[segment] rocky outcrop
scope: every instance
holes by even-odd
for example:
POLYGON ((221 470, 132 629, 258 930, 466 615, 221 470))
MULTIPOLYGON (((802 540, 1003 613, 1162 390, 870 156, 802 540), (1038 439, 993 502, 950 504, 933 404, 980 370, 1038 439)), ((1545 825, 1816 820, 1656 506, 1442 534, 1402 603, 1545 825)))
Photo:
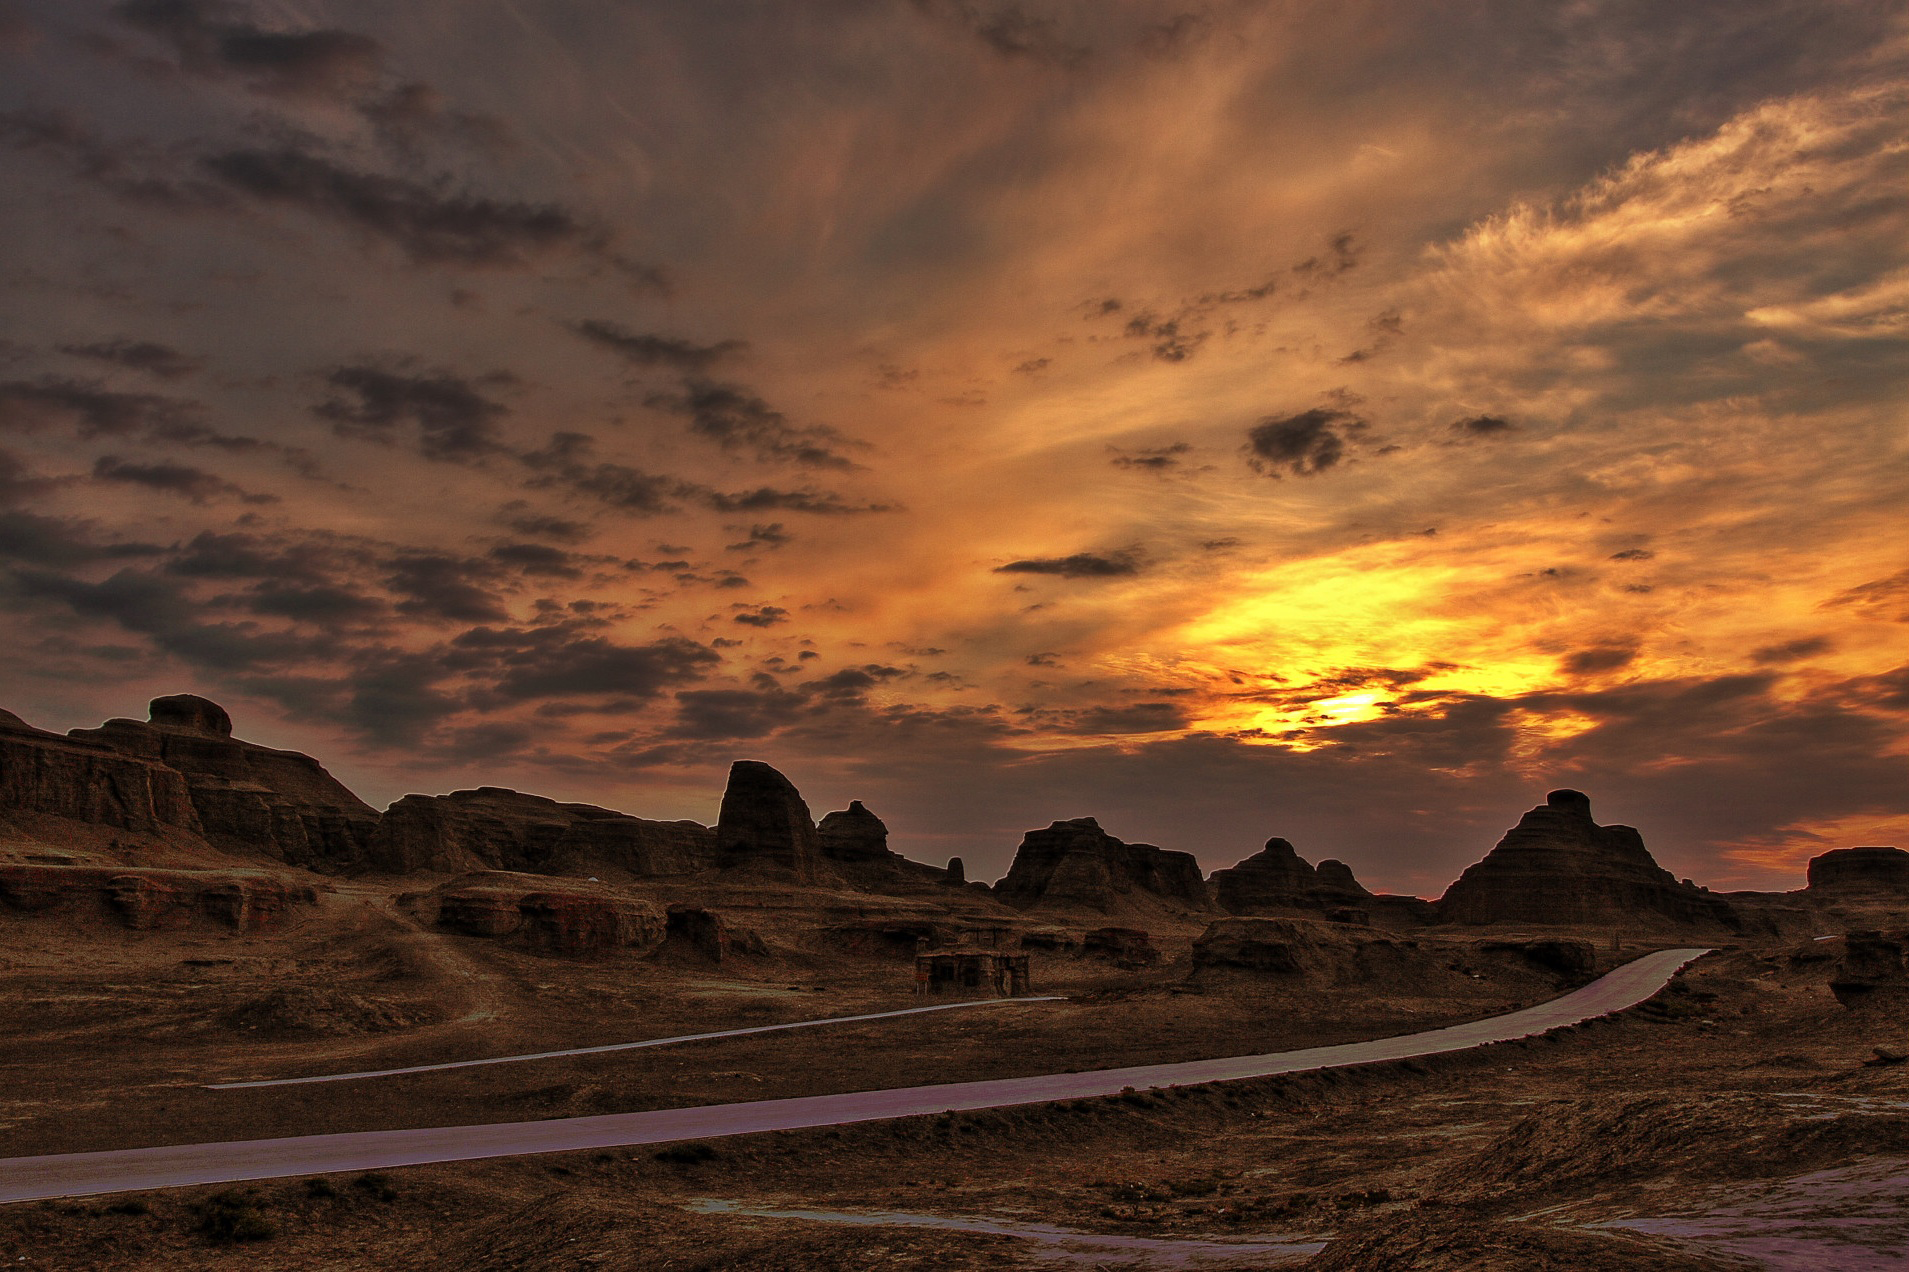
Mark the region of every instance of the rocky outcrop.
POLYGON ((582 874, 605 868, 619 869, 642 878, 692 873, 715 864, 715 833, 697 822, 653 822, 585 804, 569 804, 501 788, 485 787, 441 796, 408 795, 393 804, 381 818, 365 857, 369 868, 388 873, 455 872, 489 869, 551 875, 582 874))
POLYGON ((1160 849, 1151 845, 1126 843, 1104 832, 1092 817, 1054 822, 1043 830, 1027 831, 1008 874, 993 888, 995 897, 1016 908, 1067 907, 1107 912, 1134 907, 1177 910, 1210 911, 1214 907, 1197 861, 1191 854, 1160 849))
POLYGON ((1851 931, 1845 935, 1843 957, 1832 973, 1830 989, 1840 1003, 1849 1008, 1886 1007, 1897 1010, 1909 1001, 1909 932, 1851 931))
POLYGON ((1653 922, 1738 929, 1741 921, 1726 901, 1691 884, 1681 883, 1655 863, 1636 830, 1622 826, 1599 826, 1593 821, 1589 797, 1572 790, 1551 791, 1545 804, 1530 810, 1484 859, 1468 868, 1437 903, 1440 922, 1473 924, 1510 923, 1611 926, 1653 922))
POLYGON ((1418 943, 1363 929, 1335 925, 1315 920, 1284 918, 1229 918, 1213 922, 1193 944, 1192 958, 1194 970, 1227 969, 1301 977, 1320 983, 1363 983, 1382 978, 1396 985, 1405 977, 1425 974, 1429 960, 1420 957, 1418 943))
POLYGON ((943 882, 950 886, 964 886, 967 882, 964 863, 961 857, 956 856, 949 859, 943 875, 943 882))
POLYGON ((1120 927, 1108 927, 1087 931, 1081 939, 1081 951, 1085 956, 1105 959, 1124 969, 1134 970, 1155 965, 1160 961, 1160 952, 1151 942, 1150 934, 1143 930, 1120 927))
POLYGON ((701 907, 683 904, 673 904, 668 907, 664 948, 691 952, 713 963, 720 964, 737 954, 764 955, 769 951, 760 936, 752 930, 735 926, 718 913, 701 907))
POLYGON ((1810 893, 1833 894, 1851 899, 1878 897, 1896 898, 1909 896, 1909 853, 1892 846, 1862 846, 1830 851, 1810 859, 1807 869, 1807 882, 1810 893))
POLYGON ((35 915, 57 914, 81 917, 104 915, 135 931, 176 930, 202 922, 248 934, 282 927, 294 905, 316 903, 316 892, 308 886, 293 885, 262 875, 223 871, 136 869, 111 867, 0 864, 0 908, 35 915))
POLYGON ((193 694, 153 699, 147 722, 115 718, 95 729, 75 730, 67 736, 75 742, 102 745, 121 754, 164 766, 182 775, 205 838, 222 849, 244 855, 263 854, 289 864, 333 872, 355 869, 362 861, 379 816, 308 755, 261 746, 233 738, 230 716, 217 704, 193 694))
POLYGON ((158 833, 182 832, 197 836, 203 829, 184 776, 156 759, 131 755, 83 736, 65 736, 34 728, 10 712, 0 711, 0 813, 43 814, 128 830, 158 833))
POLYGON ((1485 940, 1474 943, 1474 948, 1480 956, 1510 959, 1555 974, 1568 983, 1575 984, 1590 980, 1595 968, 1596 956, 1594 947, 1589 941, 1566 938, 1538 938, 1527 940, 1485 940))
POLYGON ((1370 894, 1355 879, 1349 867, 1338 861, 1324 861, 1316 868, 1300 857, 1291 843, 1283 838, 1271 838, 1262 851, 1228 869, 1216 871, 1208 881, 1218 907, 1234 915, 1296 910, 1315 912, 1358 907, 1370 894))
POLYGON ((793 783, 775 768, 759 761, 734 761, 721 803, 716 831, 717 863, 724 869, 744 868, 786 877, 801 883, 833 882, 835 873, 825 865, 820 838, 808 808, 793 783))
POLYGON ((449 888, 436 894, 436 926, 468 935, 507 940, 540 955, 578 959, 601 959, 626 948, 646 953, 661 944, 667 933, 666 916, 656 905, 597 891, 562 889, 527 891, 492 883, 449 888))
POLYGON ((835 861, 856 864, 881 863, 894 856, 887 846, 888 831, 881 819, 857 800, 852 801, 848 809, 827 813, 816 828, 817 840, 823 855, 835 861))

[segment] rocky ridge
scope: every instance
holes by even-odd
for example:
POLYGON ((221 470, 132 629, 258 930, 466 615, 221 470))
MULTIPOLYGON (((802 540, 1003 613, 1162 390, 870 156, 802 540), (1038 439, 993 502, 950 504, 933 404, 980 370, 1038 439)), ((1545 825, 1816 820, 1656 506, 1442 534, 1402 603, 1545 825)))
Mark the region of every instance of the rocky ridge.
POLYGON ((1301 858, 1289 840, 1275 837, 1267 841, 1262 851, 1230 868, 1214 872, 1208 880, 1217 906, 1231 914, 1251 914, 1277 910, 1329 911, 1361 905, 1371 894, 1358 883, 1349 867, 1338 861, 1326 860, 1315 867, 1301 858))
POLYGON ((1197 860, 1190 854, 1162 849, 1151 845, 1126 843, 1106 833, 1092 817, 1055 821, 1048 828, 1026 832, 1007 875, 993 887, 995 897, 1016 908, 1069 907, 1105 912, 1135 907, 1206 912, 1215 908, 1197 860))

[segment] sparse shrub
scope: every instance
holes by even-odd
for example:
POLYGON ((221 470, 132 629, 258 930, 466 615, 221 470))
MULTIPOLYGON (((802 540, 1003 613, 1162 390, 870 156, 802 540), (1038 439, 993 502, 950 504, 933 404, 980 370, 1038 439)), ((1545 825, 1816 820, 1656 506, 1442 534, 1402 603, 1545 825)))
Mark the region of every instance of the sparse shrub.
POLYGON ((368 1172, 354 1179, 352 1186, 383 1202, 389 1202, 395 1200, 398 1194, 389 1177, 379 1172, 368 1172))
POLYGON ((335 1198, 340 1195, 335 1185, 328 1179, 321 1177, 314 1177, 304 1181, 305 1194, 310 1198, 319 1199, 335 1198))
POLYGON ((655 1160, 672 1164, 689 1165, 703 1164, 716 1158, 718 1154, 716 1149, 706 1143, 695 1142, 669 1146, 653 1154, 655 1160))
POLYGON ((214 1195, 195 1207, 198 1219, 194 1230, 216 1244, 226 1244, 267 1240, 276 1235, 276 1228, 258 1206, 255 1195, 247 1192, 225 1191, 214 1195))
POLYGON ((117 1215, 140 1216, 150 1214, 151 1210, 149 1205, 142 1200, 134 1198, 114 1202, 104 1207, 104 1213, 117 1215))

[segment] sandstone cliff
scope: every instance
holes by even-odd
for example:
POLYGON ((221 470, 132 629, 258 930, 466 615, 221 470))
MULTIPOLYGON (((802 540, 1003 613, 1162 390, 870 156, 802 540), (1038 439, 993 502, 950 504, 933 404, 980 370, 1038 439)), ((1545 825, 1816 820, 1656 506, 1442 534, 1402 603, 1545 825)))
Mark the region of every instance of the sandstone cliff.
POLYGON ((1725 900, 1675 878, 1656 864, 1636 830, 1622 826, 1599 826, 1593 821, 1589 797, 1571 789, 1550 792, 1545 803, 1529 811, 1483 860, 1469 867, 1436 904, 1440 922, 1476 924, 1501 923, 1613 926, 1653 921, 1738 929, 1742 921, 1725 900))
POLYGON ((1852 899, 1894 899, 1909 896, 1909 853, 1892 846, 1862 846, 1832 850, 1811 859, 1807 868, 1807 885, 1811 894, 1831 894, 1852 899))
POLYGON ((153 699, 148 722, 114 718, 96 729, 73 730, 68 739, 100 746, 181 773, 205 838, 223 850, 243 855, 263 854, 287 863, 335 873, 354 868, 362 861, 379 816, 308 755, 261 746, 233 738, 230 716, 216 704, 192 694, 153 699))
POLYGON ((1015 908, 1068 907, 1108 912, 1136 906, 1210 912, 1214 907, 1200 868, 1192 855, 1143 844, 1128 844, 1106 833, 1092 817, 1053 822, 1048 828, 1026 832, 1008 874, 994 886, 994 896, 1015 908))
POLYGON ((370 869, 391 873, 422 871, 455 872, 489 869, 545 874, 576 874, 608 869, 642 877, 688 874, 715 865, 715 835, 711 829, 691 821, 662 822, 646 820, 585 804, 570 804, 501 788, 486 787, 439 796, 407 795, 386 809, 369 844, 366 860, 370 869))
POLYGON ((1349 867, 1337 861, 1323 861, 1316 868, 1300 857, 1292 845, 1284 838, 1271 838, 1262 851, 1228 869, 1217 871, 1208 880, 1218 907, 1232 914, 1251 914, 1282 910, 1326 911, 1358 907, 1371 895, 1354 877, 1349 867))
POLYGON ((201 833, 202 825, 183 774, 155 759, 131 755, 81 735, 68 737, 31 727, 10 712, 0 711, 0 815, 11 813, 42 814, 133 831, 201 833))
POLYGON ((294 904, 314 904, 317 898, 313 888, 289 884, 258 872, 144 869, 0 863, 0 908, 36 915, 110 916, 123 926, 140 931, 184 928, 202 921, 248 933, 269 930, 282 924, 294 904))

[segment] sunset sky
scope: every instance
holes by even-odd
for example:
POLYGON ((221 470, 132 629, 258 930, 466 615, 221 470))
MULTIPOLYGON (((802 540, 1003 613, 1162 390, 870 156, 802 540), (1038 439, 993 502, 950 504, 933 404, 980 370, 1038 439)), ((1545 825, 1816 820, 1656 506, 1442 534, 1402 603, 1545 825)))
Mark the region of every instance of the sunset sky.
POLYGON ((1367 886, 1435 895, 1551 786, 1589 791, 1599 820, 1636 825, 1666 867, 1716 887, 1800 887, 1802 862, 1831 846, 1909 842, 1909 28, 1894 0, 1260 0, 800 0, 419 0, 415 3, 0 0, 0 705, 57 730, 134 714, 156 693, 198 691, 226 705, 244 738, 313 753, 371 803, 489 783, 661 817, 712 819, 730 759, 767 759, 795 779, 817 814, 863 798, 907 855, 999 875, 1025 828, 1090 814, 1116 834, 1231 865, 1273 835, 1351 864, 1367 886))

